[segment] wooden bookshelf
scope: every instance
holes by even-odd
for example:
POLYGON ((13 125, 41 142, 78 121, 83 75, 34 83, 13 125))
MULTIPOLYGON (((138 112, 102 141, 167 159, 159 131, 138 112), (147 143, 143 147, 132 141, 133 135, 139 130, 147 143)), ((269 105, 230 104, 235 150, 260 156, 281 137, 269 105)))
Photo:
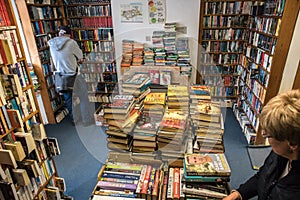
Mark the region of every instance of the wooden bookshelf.
MULTIPOLYGON (((242 42, 241 51, 237 53, 236 63, 226 64, 221 58, 221 63, 212 62, 210 65, 202 61, 205 57, 202 50, 200 58, 200 74, 197 78, 198 82, 201 78, 207 83, 206 77, 208 76, 216 78, 215 71, 219 76, 219 80, 213 81, 225 85, 221 76, 237 77, 237 81, 234 82, 235 94, 233 100, 237 100, 237 106, 241 109, 234 109, 239 110, 244 113, 237 116, 243 116, 243 120, 247 120, 246 127, 242 127, 243 131, 248 135, 255 135, 255 139, 249 142, 258 145, 265 144, 265 140, 261 136, 261 128, 259 125, 259 115, 264 105, 273 97, 277 95, 280 85, 295 25, 299 11, 299 1, 285 1, 287 0, 277 1, 275 5, 273 1, 258 1, 248 0, 250 1, 226 0, 218 1, 203 1, 201 5, 199 40, 202 46, 208 42, 216 42, 215 38, 211 34, 207 34, 207 30, 214 32, 222 30, 224 27, 216 26, 207 27, 207 17, 209 22, 218 25, 218 18, 225 19, 229 17, 242 16, 247 18, 242 28, 240 27, 225 26, 224 29, 244 30, 244 34, 233 39, 242 42), (231 3, 233 6, 233 10, 246 4, 247 10, 245 13, 237 13, 229 14, 223 10, 231 3), (224 73, 220 73, 219 65, 226 69, 232 69, 224 73), (269 6, 267 9, 263 6, 268 4, 276 7, 269 6)), ((213 55, 207 59, 213 61, 217 60, 214 56, 218 54, 224 55, 228 52, 218 52, 213 48, 209 55, 213 55)), ((217 42, 229 42, 222 38, 217 42)), ((234 52, 229 53, 234 55, 234 52)), ((244 9, 237 9, 242 11, 244 9)))
MULTIPOLYGON (((21 170, 23 179, 21 180, 13 178, 12 182, 7 178, 1 180, 1 194, 3 194, 5 199, 18 199, 27 195, 31 199, 38 199, 45 189, 58 175, 52 154, 41 154, 41 150, 37 146, 37 138, 35 126, 44 127, 38 104, 30 71, 31 70, 28 66, 19 30, 11 1, 5 0, 0 2, 0 8, 5 8, 8 15, 4 23, 0 25, 0 41, 3 46, 7 40, 8 48, 1 49, 0 75, 1 83, 1 90, 0 94, 1 98, 0 125, 0 147, 1 155, 6 152, 11 152, 9 157, 10 163, 1 157, 0 162, 0 167, 7 176, 14 177, 14 173, 21 170), (35 182, 35 189, 31 190, 29 185, 21 185, 23 180, 28 182, 33 188, 35 182), (19 144, 18 148, 12 146, 19 144), (11 55, 11 59, 7 58, 11 55)), ((51 148, 42 141, 48 136, 44 135, 39 141, 44 144, 44 148, 51 148)), ((3 20, 3 12, 0 16, 3 20)))
POLYGON ((108 0, 97 2, 89 0, 79 2, 74 0, 65 5, 66 15, 68 19, 68 24, 70 25, 72 32, 72 36, 77 42, 80 48, 83 50, 85 59, 81 65, 80 70, 86 80, 89 94, 89 100, 92 102, 109 103, 112 95, 118 93, 118 80, 116 67, 115 54, 113 35, 113 26, 111 12, 111 1, 108 0))
POLYGON ((200 75, 196 78, 198 83, 202 77, 201 82, 211 87, 212 97, 214 98, 223 100, 227 98, 233 100, 237 99, 239 80, 239 61, 243 51, 244 44, 246 40, 246 34, 249 18, 250 9, 246 6, 248 2, 238 1, 206 1, 201 2, 199 39, 199 43, 201 47, 199 57, 200 62, 198 63, 200 75))
POLYGON ((63 97, 55 91, 54 82, 54 74, 53 76, 54 67, 51 61, 50 51, 47 42, 50 38, 57 36, 59 26, 65 24, 65 17, 63 3, 61 0, 54 0, 44 3, 38 0, 28 1, 17 0, 16 2, 21 20, 23 25, 24 33, 27 43, 32 64, 39 81, 41 88, 41 95, 47 117, 49 123, 53 124, 58 122, 57 117, 60 113, 64 105, 63 97))

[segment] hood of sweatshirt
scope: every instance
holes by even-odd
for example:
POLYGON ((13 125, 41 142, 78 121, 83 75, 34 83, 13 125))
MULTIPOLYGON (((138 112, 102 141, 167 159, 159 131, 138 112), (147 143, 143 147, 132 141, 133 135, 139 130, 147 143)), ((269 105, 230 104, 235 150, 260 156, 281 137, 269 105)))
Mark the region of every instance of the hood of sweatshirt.
POLYGON ((68 37, 60 36, 62 37, 56 37, 48 41, 49 46, 54 47, 54 49, 58 51, 61 50, 70 38, 68 37))

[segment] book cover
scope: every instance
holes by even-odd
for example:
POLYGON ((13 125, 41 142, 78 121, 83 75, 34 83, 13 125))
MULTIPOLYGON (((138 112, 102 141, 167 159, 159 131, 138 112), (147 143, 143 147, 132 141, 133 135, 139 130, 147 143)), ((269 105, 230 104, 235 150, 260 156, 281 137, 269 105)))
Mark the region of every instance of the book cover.
POLYGON ((211 153, 207 154, 185 154, 184 159, 184 163, 185 175, 192 176, 230 176, 231 172, 230 167, 225 156, 225 154, 219 153, 221 154, 216 154, 211 153))
POLYGON ((160 84, 160 74, 159 70, 153 69, 149 70, 148 71, 149 76, 151 80, 152 85, 153 84, 160 84))
POLYGON ((148 73, 136 73, 132 75, 123 82, 123 86, 127 86, 136 88, 140 88, 141 87, 145 84, 150 80, 148 73))
POLYGON ((172 76, 172 72, 167 70, 161 70, 160 73, 160 85, 169 85, 171 84, 172 76))
POLYGON ((159 93, 149 92, 151 93, 147 94, 144 100, 144 104, 152 104, 157 105, 157 104, 161 105, 165 105, 166 101, 166 94, 164 93, 159 93))

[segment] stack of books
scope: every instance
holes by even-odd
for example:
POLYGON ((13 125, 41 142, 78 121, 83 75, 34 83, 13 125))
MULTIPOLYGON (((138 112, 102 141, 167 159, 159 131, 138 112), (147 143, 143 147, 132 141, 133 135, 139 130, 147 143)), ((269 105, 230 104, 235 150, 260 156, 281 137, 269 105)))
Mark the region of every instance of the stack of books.
POLYGON ((134 42, 133 45, 133 56, 132 65, 135 66, 139 66, 143 64, 143 56, 144 44, 138 42, 134 42))
POLYGON ((161 162, 157 162, 153 163, 148 160, 148 164, 125 162, 116 162, 108 161, 103 166, 98 174, 98 180, 93 192, 94 198, 101 197, 106 197, 104 199, 125 199, 129 198, 152 199, 158 199, 160 190, 161 174, 161 162))
POLYGON ((207 154, 185 154, 184 159, 184 165, 183 186, 182 190, 186 197, 201 199, 205 199, 209 198, 214 199, 222 199, 228 195, 229 191, 228 183, 230 180, 231 170, 229 166, 226 158, 224 154, 217 154, 209 153, 207 154))
POLYGON ((153 47, 152 47, 145 45, 144 46, 144 56, 143 54, 144 65, 153 66, 154 64, 154 54, 153 47))
POLYGON ((156 149, 157 132, 159 124, 159 121, 156 119, 151 117, 147 114, 143 113, 141 113, 137 120, 136 125, 132 132, 133 139, 133 143, 132 152, 139 153, 143 153, 148 152, 152 154, 156 149))
POLYGON ((125 94, 130 94, 134 96, 135 97, 139 97, 144 91, 148 89, 151 84, 151 80, 149 77, 148 73, 146 71, 145 73, 139 72, 140 73, 135 73, 131 75, 126 79, 123 81, 122 86, 122 92, 125 94))
POLYGON ((166 65, 171 66, 175 66, 177 63, 177 59, 178 57, 176 49, 176 23, 166 23, 164 27, 165 31, 165 34, 163 38, 164 45, 166 53, 166 65))
POLYGON ((197 105, 190 105, 190 114, 192 122, 195 128, 195 135, 194 152, 205 152, 222 153, 226 150, 224 150, 223 134, 224 132, 223 121, 221 113, 220 103, 204 100, 200 100, 197 105))
POLYGON ((123 40, 122 43, 122 54, 123 52, 122 58, 121 67, 130 67, 131 63, 132 63, 133 51, 133 45, 134 41, 132 40, 123 40))
POLYGON ((180 85, 168 85, 167 98, 167 104, 168 112, 174 112, 183 113, 187 114, 189 111, 189 93, 188 86, 180 85))
POLYGON ((178 66, 180 66, 180 71, 181 75, 187 76, 191 76, 192 71, 192 67, 190 63, 191 59, 190 60, 189 49, 189 41, 187 37, 179 37, 181 38, 177 38, 176 43, 176 49, 178 54, 177 65, 178 66))
POLYGON ((139 114, 138 110, 135 109, 135 101, 133 95, 116 95, 113 99, 112 103, 105 105, 103 109, 104 111, 104 117, 107 121, 108 127, 106 130, 107 138, 108 143, 107 144, 108 148, 112 150, 131 150, 132 137, 130 134, 134 126, 134 124, 139 114))
POLYGON ((161 152, 161 155, 163 159, 172 159, 183 158, 183 154, 185 153, 186 145, 186 136, 187 136, 186 132, 187 128, 189 125, 187 122, 187 115, 183 114, 179 114, 175 112, 166 112, 163 117, 160 123, 158 133, 157 139, 158 151, 161 152))

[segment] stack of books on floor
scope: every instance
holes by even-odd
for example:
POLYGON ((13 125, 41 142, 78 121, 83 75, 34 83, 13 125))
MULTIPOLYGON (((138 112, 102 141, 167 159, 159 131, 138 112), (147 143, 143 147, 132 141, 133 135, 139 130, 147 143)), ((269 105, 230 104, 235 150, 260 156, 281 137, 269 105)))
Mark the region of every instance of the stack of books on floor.
POLYGON ((194 145, 193 147, 194 153, 203 153, 207 152, 216 153, 224 153, 224 144, 223 140, 224 126, 223 120, 221 112, 220 103, 211 101, 210 90, 210 86, 200 85, 191 85, 190 88, 190 96, 191 100, 190 105, 190 116, 194 130, 194 145))
POLYGON ((188 86, 178 85, 168 85, 167 98, 167 104, 168 112, 175 112, 179 113, 188 114, 189 110, 189 91, 188 86))
POLYGON ((139 111, 135 109, 135 100, 133 95, 115 95, 112 102, 104 106, 104 117, 107 121, 108 126, 106 130, 107 137, 107 141, 108 141, 107 145, 109 149, 120 150, 130 150, 132 141, 132 137, 130 134, 134 126, 134 124, 139 114, 139 111))
POLYGON ((200 100, 196 106, 190 106, 191 114, 191 119, 193 123, 195 132, 195 138, 194 151, 199 152, 206 152, 223 153, 224 151, 223 134, 224 130, 222 117, 221 112, 220 103, 204 100, 200 100))
POLYGON ((219 154, 210 153, 206 154, 186 154, 184 160, 184 165, 183 186, 182 190, 187 200, 188 199, 222 199, 228 195, 230 190, 228 184, 230 180, 231 171, 227 161, 225 155, 220 153, 219 154))
POLYGON ((162 159, 168 160, 169 159, 178 159, 183 158, 184 152, 185 154, 186 144, 187 132, 189 125, 188 120, 188 116, 185 114, 179 114, 175 112, 166 112, 163 117, 160 123, 158 132, 157 141, 158 150, 161 154, 162 159))

